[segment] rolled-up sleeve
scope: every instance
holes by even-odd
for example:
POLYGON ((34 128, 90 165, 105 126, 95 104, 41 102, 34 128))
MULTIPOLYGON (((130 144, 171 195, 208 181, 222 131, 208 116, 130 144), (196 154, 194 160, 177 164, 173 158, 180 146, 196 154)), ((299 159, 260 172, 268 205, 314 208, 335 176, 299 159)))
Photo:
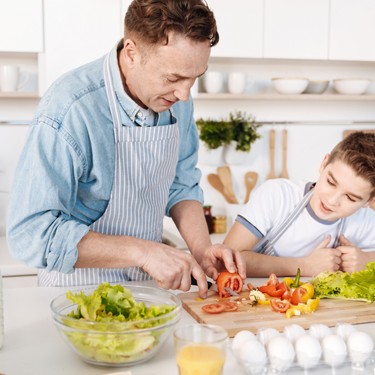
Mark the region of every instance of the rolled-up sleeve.
POLYGON ((78 256, 77 245, 81 239, 89 231, 89 226, 84 222, 72 217, 71 213, 76 203, 79 177, 83 171, 83 159, 80 157, 78 147, 69 136, 51 120, 40 121, 32 126, 25 146, 19 160, 14 180, 8 213, 7 226, 7 239, 11 255, 29 265, 33 267, 69 273, 73 271, 78 256))

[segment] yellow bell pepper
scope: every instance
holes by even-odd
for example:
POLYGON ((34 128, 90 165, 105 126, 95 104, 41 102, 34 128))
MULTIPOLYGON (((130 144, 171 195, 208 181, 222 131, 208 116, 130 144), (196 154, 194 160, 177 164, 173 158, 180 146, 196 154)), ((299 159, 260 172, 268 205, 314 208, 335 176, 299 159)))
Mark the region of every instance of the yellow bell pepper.
POLYGON ((293 316, 298 316, 305 313, 311 313, 317 309, 320 303, 320 298, 315 298, 317 299, 309 299, 306 304, 302 303, 299 304, 295 306, 291 306, 286 312, 286 318, 290 318, 293 316))

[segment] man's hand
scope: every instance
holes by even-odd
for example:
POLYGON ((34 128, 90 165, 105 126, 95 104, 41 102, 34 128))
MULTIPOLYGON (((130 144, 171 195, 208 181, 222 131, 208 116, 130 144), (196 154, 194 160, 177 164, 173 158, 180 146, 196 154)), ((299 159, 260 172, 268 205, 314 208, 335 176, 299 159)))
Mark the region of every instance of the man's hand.
POLYGON ((141 267, 153 277, 159 286, 165 289, 169 289, 187 291, 191 288, 191 275, 197 280, 197 284, 199 289, 199 293, 201 297, 206 298, 208 287, 205 273, 191 254, 178 249, 173 248, 163 244, 157 244, 145 254, 145 258, 142 260, 141 267))
POLYGON ((339 249, 331 248, 327 247, 330 241, 331 237, 327 236, 308 256, 304 258, 304 265, 303 269, 304 271, 304 275, 308 275, 312 276, 316 275, 321 272, 328 271, 335 271, 339 270, 341 261, 341 252, 339 249))
POLYGON ((340 244, 337 248, 341 253, 341 270, 347 272, 351 272, 358 271, 364 269, 368 261, 368 253, 364 252, 359 248, 352 243, 342 234, 340 237, 340 244))
POLYGON ((226 270, 230 272, 238 272, 242 279, 246 279, 246 266, 245 261, 240 252, 233 250, 227 246, 222 244, 216 244, 210 246, 203 251, 202 250, 196 258, 199 263, 207 275, 213 279, 216 280, 220 272, 226 270))

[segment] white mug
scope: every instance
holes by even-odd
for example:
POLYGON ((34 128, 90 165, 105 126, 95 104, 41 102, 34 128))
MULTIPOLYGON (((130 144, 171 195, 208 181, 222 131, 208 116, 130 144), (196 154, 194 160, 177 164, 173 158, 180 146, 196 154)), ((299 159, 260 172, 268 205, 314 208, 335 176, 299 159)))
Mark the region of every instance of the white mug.
POLYGON ((17 90, 18 89, 19 79, 20 70, 18 66, 12 65, 4 65, 0 67, 0 83, 1 91, 6 92, 13 92, 17 90))
POLYGON ((206 92, 214 94, 222 91, 224 80, 223 74, 221 72, 213 71, 209 71, 204 74, 204 87, 206 92))
POLYGON ((240 94, 244 92, 245 91, 246 81, 246 74, 241 72, 230 72, 228 78, 228 89, 229 93, 236 94, 240 94))

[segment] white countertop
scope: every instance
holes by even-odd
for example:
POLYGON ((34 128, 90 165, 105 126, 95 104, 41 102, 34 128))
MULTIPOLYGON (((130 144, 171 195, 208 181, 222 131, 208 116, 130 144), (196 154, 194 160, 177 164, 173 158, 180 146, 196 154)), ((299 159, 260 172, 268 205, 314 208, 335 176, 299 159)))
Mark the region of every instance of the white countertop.
MULTIPOLYGON (((159 353, 148 362, 129 368, 125 367, 121 368, 97 367, 85 363, 70 349, 59 335, 53 324, 50 312, 49 304, 54 297, 65 292, 65 288, 28 287, 30 288, 4 288, 4 306, 5 332, 4 345, 0 352, 0 373, 8 375, 23 375, 27 374, 44 375, 61 375, 74 374, 84 375, 107 374, 130 370, 132 375, 157 375, 161 374, 174 375, 178 374, 174 355, 173 338, 169 338, 159 353)), ((239 366, 230 350, 228 350, 223 375, 245 375, 243 369, 239 366)), ((358 329, 370 333, 375 340, 375 323, 357 325, 358 329)), ((195 322, 189 314, 183 311, 182 318, 178 325, 195 322)), ((350 369, 340 370, 339 375, 353 374, 350 369)), ((319 375, 333 373, 328 368, 327 371, 319 371, 319 375)), ((263 280, 248 280, 258 285, 263 280)), ((368 372, 362 372, 361 375, 367 375, 368 372)), ((303 371, 294 372, 303 374, 303 371)), ((289 320, 286 324, 292 324, 289 320)))

